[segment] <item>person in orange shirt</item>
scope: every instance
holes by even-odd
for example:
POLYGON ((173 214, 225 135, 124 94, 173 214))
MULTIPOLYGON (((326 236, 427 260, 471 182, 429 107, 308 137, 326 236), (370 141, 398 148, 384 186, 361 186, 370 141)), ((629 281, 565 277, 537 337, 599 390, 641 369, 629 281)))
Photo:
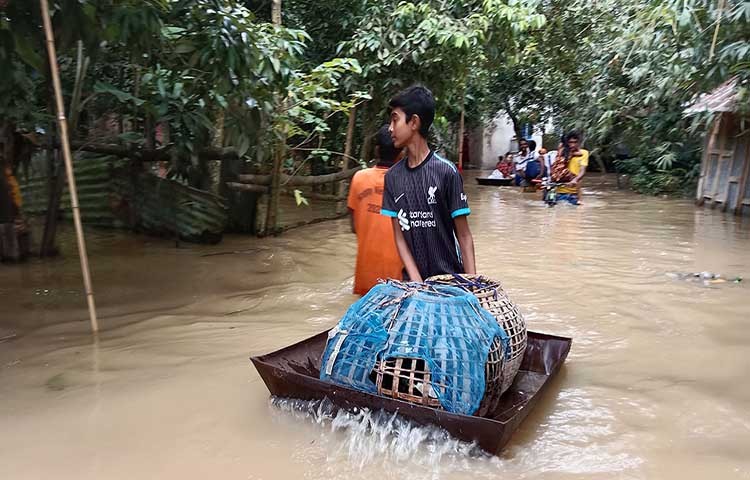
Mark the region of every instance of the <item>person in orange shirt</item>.
POLYGON ((353 293, 361 295, 366 294, 377 282, 381 278, 402 279, 403 265, 396 247, 391 219, 380 214, 384 189, 384 177, 389 168, 399 160, 400 152, 394 147, 387 124, 376 133, 376 155, 379 160, 376 166, 359 171, 354 176, 351 183, 347 202, 351 217, 352 230, 357 236, 357 254, 353 293))

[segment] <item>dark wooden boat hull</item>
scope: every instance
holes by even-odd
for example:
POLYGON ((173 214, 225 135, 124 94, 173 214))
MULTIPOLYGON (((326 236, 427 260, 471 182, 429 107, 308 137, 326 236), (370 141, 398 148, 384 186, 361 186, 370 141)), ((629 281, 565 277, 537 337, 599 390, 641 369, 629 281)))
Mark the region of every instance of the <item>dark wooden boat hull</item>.
POLYGON ((481 178, 476 178, 476 180, 479 185, 492 186, 511 186, 513 183, 513 179, 510 178, 506 179, 481 178))
POLYGON ((496 410, 483 417, 461 415, 358 391, 319 380, 320 363, 327 338, 327 331, 267 355, 250 357, 272 395, 305 400, 319 400, 327 398, 337 407, 350 410, 356 407, 395 412, 420 424, 430 424, 439 426, 458 439, 473 442, 489 453, 498 454, 541 396, 541 392, 564 363, 572 343, 572 339, 533 332, 528 332, 528 344, 522 364, 513 384, 501 399, 496 410))

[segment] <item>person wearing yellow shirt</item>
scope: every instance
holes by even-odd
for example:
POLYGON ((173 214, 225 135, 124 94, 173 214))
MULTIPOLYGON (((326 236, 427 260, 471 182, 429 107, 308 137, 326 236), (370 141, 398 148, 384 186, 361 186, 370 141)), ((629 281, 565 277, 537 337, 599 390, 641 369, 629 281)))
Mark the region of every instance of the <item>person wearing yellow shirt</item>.
POLYGON ((553 181, 566 184, 558 188, 558 201, 567 201, 573 204, 578 204, 580 199, 580 183, 585 175, 589 160, 589 151, 584 149, 580 148, 581 142, 580 135, 576 132, 571 132, 566 136, 567 156, 564 148, 559 152, 552 173, 553 181))

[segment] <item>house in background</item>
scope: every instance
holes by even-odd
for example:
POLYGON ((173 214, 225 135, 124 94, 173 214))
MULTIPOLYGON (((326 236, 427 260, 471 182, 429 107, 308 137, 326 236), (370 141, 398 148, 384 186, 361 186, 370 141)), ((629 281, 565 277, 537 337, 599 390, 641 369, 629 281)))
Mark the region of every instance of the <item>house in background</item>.
MULTIPOLYGON (((471 164, 477 168, 486 169, 494 169, 499 157, 509 151, 518 151, 518 142, 511 119, 503 112, 499 112, 487 125, 476 129, 470 135, 470 140, 471 164)), ((531 137, 537 144, 537 148, 542 147, 542 133, 535 130, 531 137)))
POLYGON ((740 109, 739 86, 737 78, 731 78, 713 91, 698 98, 694 104, 684 112, 689 115, 709 113, 713 114, 713 120, 705 140, 701 163, 701 169, 696 196, 696 202, 699 206, 708 203, 712 208, 720 208, 724 211, 730 211, 738 215, 750 213, 750 116, 747 109, 740 109))

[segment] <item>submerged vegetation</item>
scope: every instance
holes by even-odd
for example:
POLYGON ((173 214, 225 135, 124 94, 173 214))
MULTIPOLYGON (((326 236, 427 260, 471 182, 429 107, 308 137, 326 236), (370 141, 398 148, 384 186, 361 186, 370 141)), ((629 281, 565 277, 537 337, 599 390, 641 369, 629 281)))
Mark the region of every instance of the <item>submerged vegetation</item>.
MULTIPOLYGON (((696 177, 705 118, 686 117, 682 111, 692 99, 736 75, 744 95, 750 70, 750 2, 737 0, 601 0, 429 0, 420 2, 369 0, 284 0, 231 0, 59 0, 53 3, 53 20, 69 116, 78 145, 94 150, 97 144, 119 145, 131 159, 169 161, 169 175, 193 186, 209 188, 213 180, 209 162, 223 159, 219 190, 236 174, 327 173, 346 168, 348 160, 370 160, 372 134, 383 120, 388 97, 413 82, 425 82, 440 102, 434 141, 455 156, 464 126, 478 125, 504 110, 519 130, 523 123, 554 124, 557 132, 577 127, 584 132, 586 145, 608 163, 633 176, 633 187, 650 193, 685 191, 696 177)), ((19 131, 40 132, 51 143, 54 121, 39 8, 35 1, 5 0, 0 3, 0 65, 5 79, 0 85, 0 122, 19 131)))

